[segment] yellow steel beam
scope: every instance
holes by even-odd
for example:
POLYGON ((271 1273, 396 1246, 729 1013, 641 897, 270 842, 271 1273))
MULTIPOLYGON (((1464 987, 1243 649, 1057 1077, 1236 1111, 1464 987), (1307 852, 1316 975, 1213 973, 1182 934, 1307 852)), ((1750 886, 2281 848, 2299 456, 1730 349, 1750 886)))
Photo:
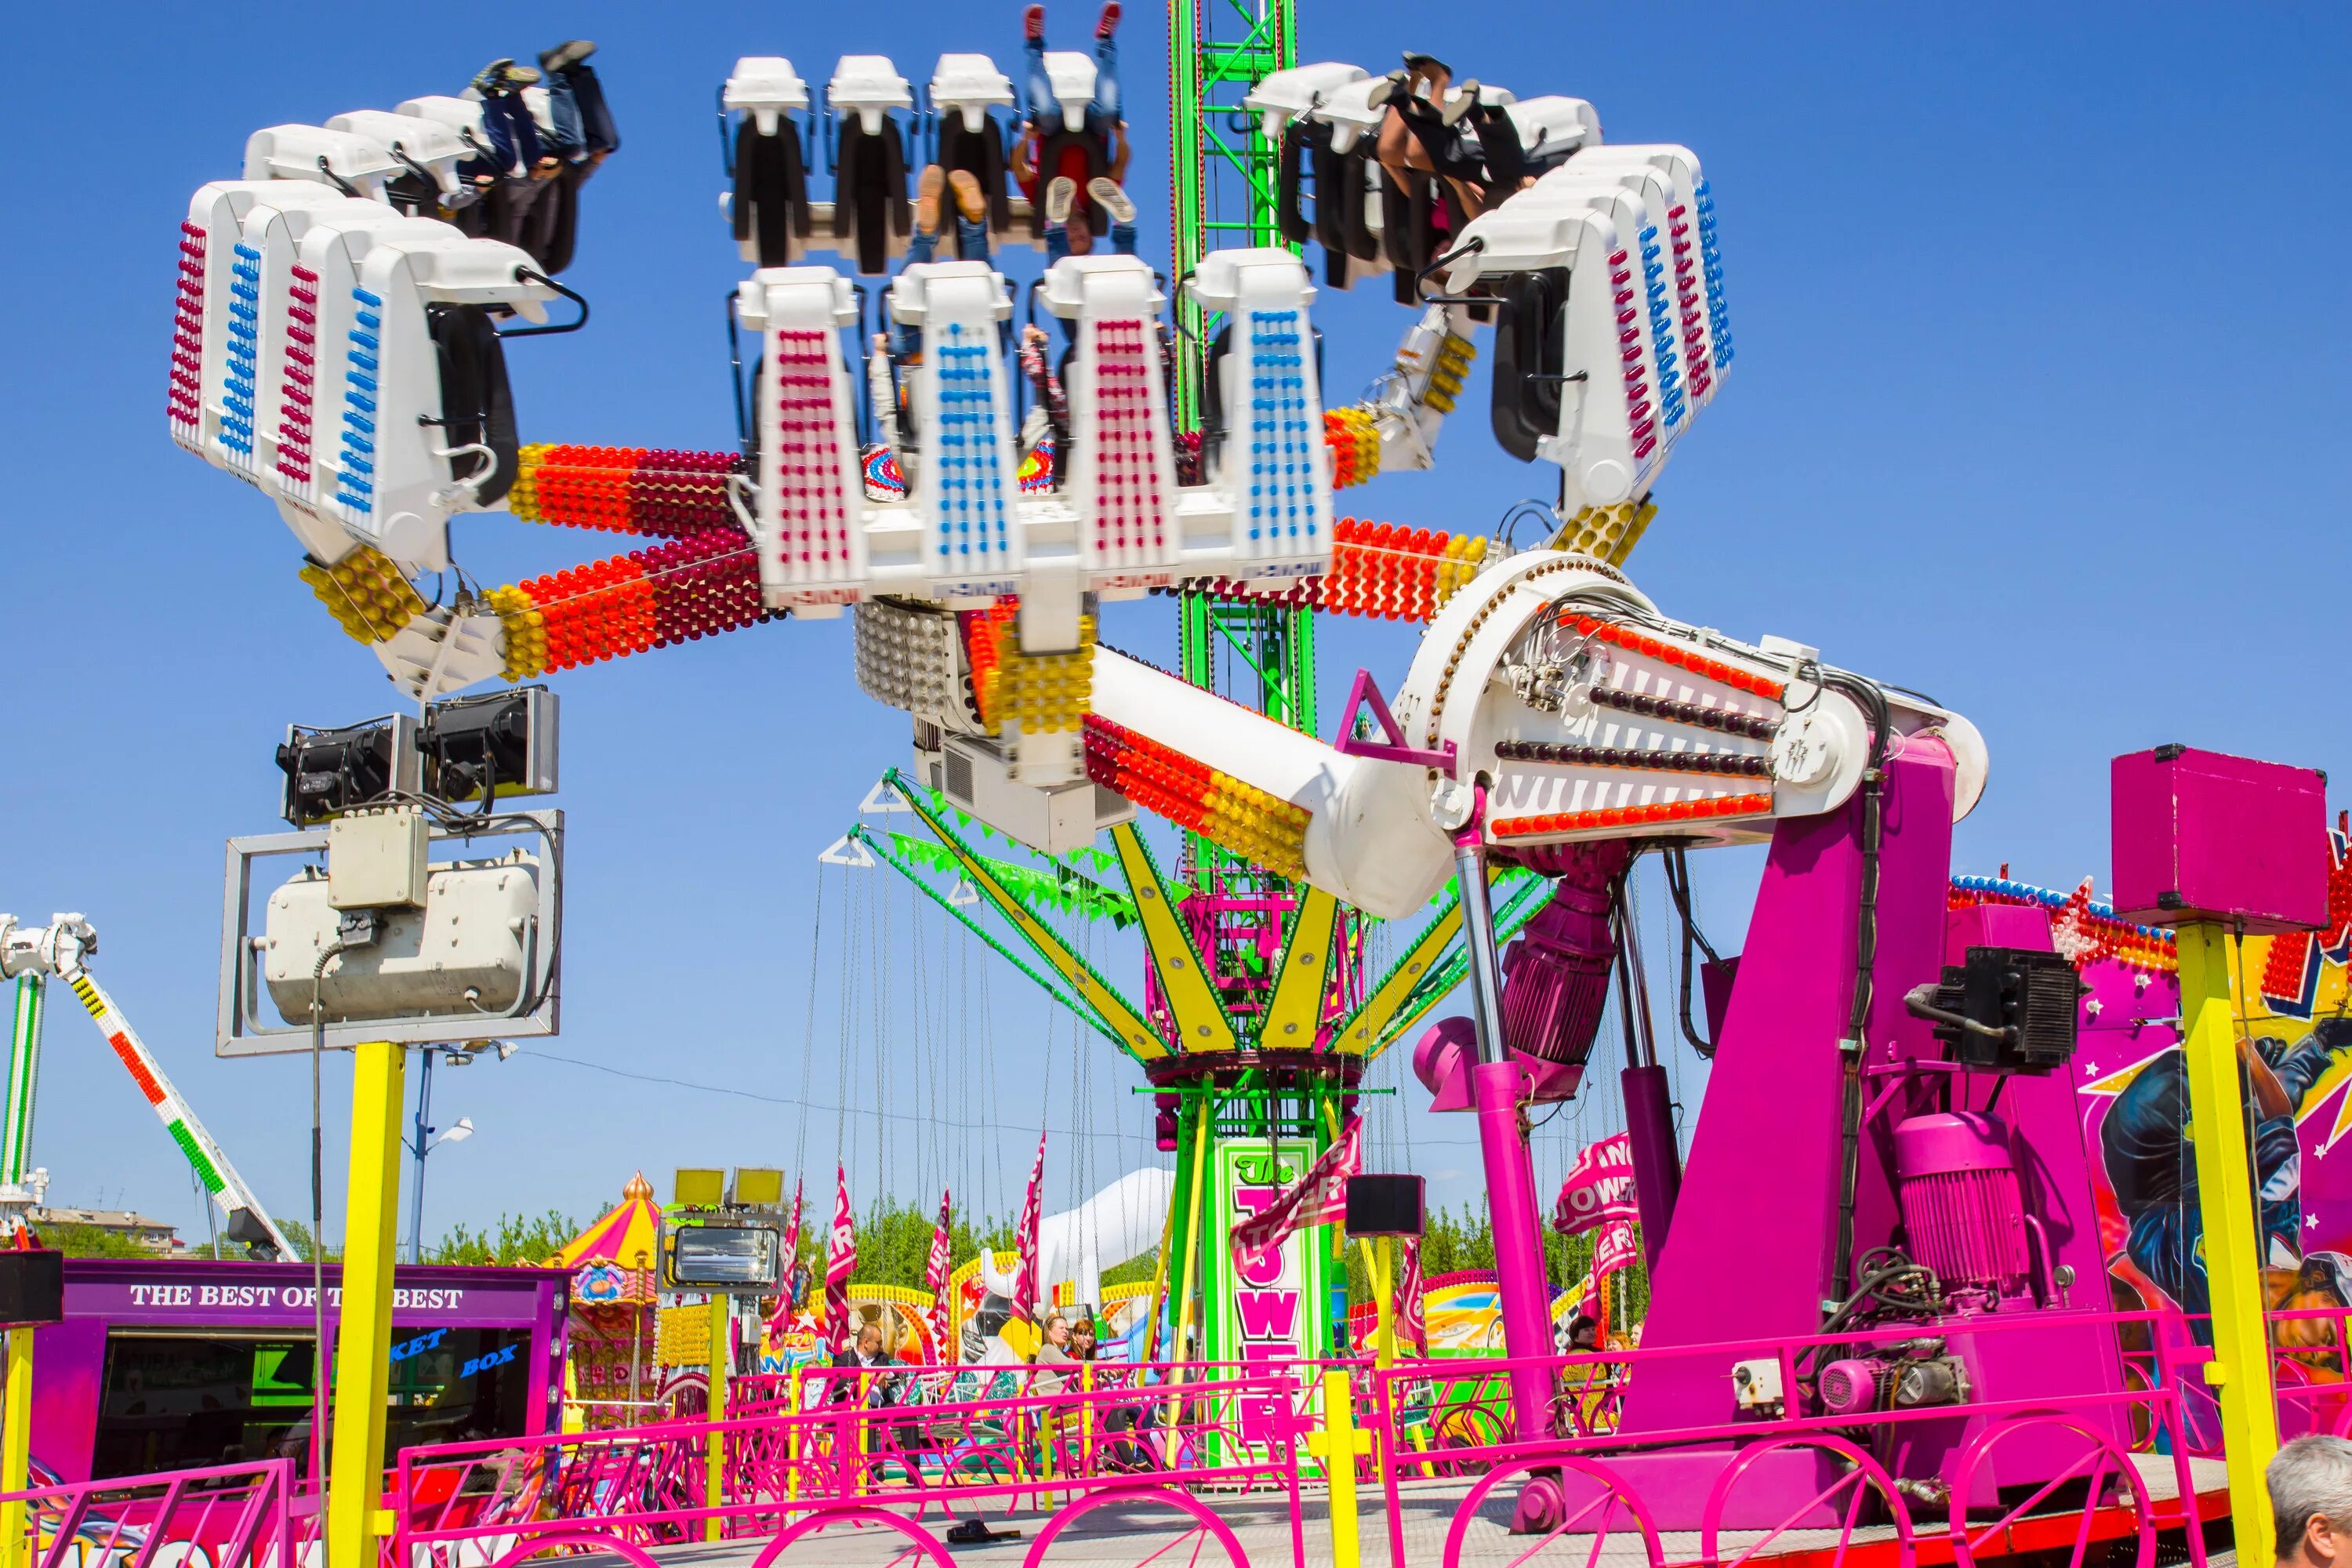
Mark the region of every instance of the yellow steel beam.
POLYGON ((1460 931, 1463 918, 1459 900, 1428 925, 1379 989, 1351 1016, 1342 1021, 1333 1041, 1335 1050, 1347 1054, 1365 1054, 1381 1039, 1412 992, 1435 964, 1440 954, 1460 931))
MULTIPOLYGON (((21 1493, 30 1489, 30 1430, 34 1415, 33 1379, 36 1330, 30 1326, 7 1329, 4 1412, 0 1410, 0 1491, 21 1493)), ((26 1568, 34 1544, 27 1529, 27 1503, 21 1499, 0 1505, 0 1568, 26 1568)))
POLYGON ((397 1043, 370 1042, 356 1047, 340 1317, 335 1352, 327 1531, 327 1568, 375 1568, 378 1559, 378 1502, 383 1484, 391 1357, 391 1335, 405 1052, 397 1043))
POLYGON ((995 879, 984 863, 945 824, 917 790, 901 790, 903 798, 956 860, 962 875, 989 900, 1050 967, 1057 973, 1140 1059, 1150 1060, 1169 1055, 1166 1044, 1153 1028, 1077 954, 995 879))
POLYGON ((2273 1524, 2264 1470, 2279 1444, 2265 1319, 2263 1261, 2245 1133, 2245 1111, 2229 969, 2229 935, 2218 922, 2201 921, 2182 924, 2177 931, 2184 1055, 2190 1088, 2191 1134, 2199 1184, 2205 1268, 2210 1299, 2215 1358, 2204 1367, 2219 1404, 2235 1537, 2257 1552, 2273 1538, 2273 1524))
POLYGON ((1236 1037, 1213 987, 1202 959, 1172 907, 1172 902, 1132 824, 1112 828, 1112 840, 1139 913, 1141 929, 1159 975, 1160 988, 1173 1015, 1182 1049, 1187 1052, 1222 1052, 1235 1049, 1236 1037))
POLYGON ((725 1521, 718 1511, 722 1506, 725 1458, 724 1434, 716 1428, 726 1419, 730 1365, 730 1297, 714 1291, 709 1298, 708 1398, 708 1418, 713 1428, 705 1439, 705 1506, 712 1514, 705 1522, 704 1539, 712 1543, 723 1538, 725 1521))
POLYGON ((1311 1048, 1321 1016, 1330 972, 1338 900, 1328 891, 1310 886, 1298 908, 1286 938, 1282 963, 1261 1026, 1259 1045, 1272 1048, 1311 1048))

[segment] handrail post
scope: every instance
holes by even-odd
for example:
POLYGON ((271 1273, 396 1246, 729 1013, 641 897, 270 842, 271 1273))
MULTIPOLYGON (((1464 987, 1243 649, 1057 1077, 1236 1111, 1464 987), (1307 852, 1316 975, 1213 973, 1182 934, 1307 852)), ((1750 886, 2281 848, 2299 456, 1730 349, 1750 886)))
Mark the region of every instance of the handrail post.
POLYGON ((1352 1390, 1349 1373, 1340 1369, 1322 1374, 1323 1418, 1321 1428, 1306 1436, 1306 1448, 1323 1463, 1328 1490, 1334 1568, 1360 1568, 1359 1525, 1356 1493, 1356 1460, 1370 1451, 1370 1434, 1358 1429, 1353 1420, 1352 1390))
POLYGON ((28 1489, 30 1478, 30 1433, 33 1407, 33 1363, 36 1329, 26 1326, 7 1329, 5 1402, 0 1404, 0 1490, 11 1495, 11 1500, 0 1504, 0 1568, 26 1568, 29 1554, 28 1522, 31 1511, 21 1494, 28 1489))
POLYGON ((709 1300, 708 1420, 710 1427, 705 1441, 705 1507, 714 1512, 705 1522, 704 1540, 713 1543, 722 1539, 724 1524, 715 1510, 721 1507, 723 1495, 724 1435, 720 1426, 725 1417, 729 1356, 730 1298, 722 1292, 713 1292, 709 1300))

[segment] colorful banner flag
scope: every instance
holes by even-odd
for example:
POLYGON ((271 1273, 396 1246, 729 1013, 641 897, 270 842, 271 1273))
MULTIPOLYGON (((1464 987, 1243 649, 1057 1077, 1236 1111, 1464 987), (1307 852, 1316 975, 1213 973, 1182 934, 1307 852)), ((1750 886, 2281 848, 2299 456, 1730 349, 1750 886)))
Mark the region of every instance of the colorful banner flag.
POLYGON ((837 1354, 847 1347, 848 1310, 847 1300, 848 1282, 857 1261, 854 1224, 846 1186, 845 1167, 837 1164, 837 1198, 827 1249, 824 1325, 829 1350, 837 1354))
POLYGON ((1042 1216, 1042 1178, 1045 1150, 1045 1134, 1041 1131, 1040 1143, 1027 1185, 1016 1232, 1017 1264, 1012 1305, 1017 1312, 1033 1313, 1041 1298, 1039 1237, 1042 1216))
POLYGON ((1599 1318, 1598 1305, 1607 1276, 1637 1261, 1638 1252, 1633 1223, 1622 1218, 1611 1220, 1596 1239, 1592 1263, 1580 1298, 1579 1312, 1599 1318))
POLYGON ((1421 1237, 1402 1237, 1400 1268, 1395 1286, 1392 1310, 1397 1337, 1419 1354, 1428 1354, 1421 1237))
POLYGON ((950 1277, 951 1194, 945 1189, 926 1266, 925 1282, 933 1298, 929 1310, 930 1325, 939 1360, 947 1364, 959 1359, 949 1342, 950 1315, 947 1289, 950 1277))
POLYGON ((1259 1268, 1287 1237, 1301 1228, 1345 1218, 1347 1182, 1361 1168, 1360 1117, 1351 1117, 1331 1146, 1320 1156, 1299 1181, 1278 1195, 1263 1210, 1234 1226, 1230 1237, 1234 1257, 1244 1271, 1259 1268))
POLYGON ((1564 1235, 1580 1234, 1612 1221, 1638 1217, 1629 1135, 1622 1131, 1591 1143, 1578 1155, 1559 1190, 1553 1218, 1553 1229, 1564 1235))
POLYGON ((781 1241, 780 1251, 782 1273, 776 1307, 765 1324, 772 1342, 780 1343, 793 1314, 801 1305, 796 1267, 803 1219, 803 1192, 801 1181, 796 1178, 793 1206, 781 1241))

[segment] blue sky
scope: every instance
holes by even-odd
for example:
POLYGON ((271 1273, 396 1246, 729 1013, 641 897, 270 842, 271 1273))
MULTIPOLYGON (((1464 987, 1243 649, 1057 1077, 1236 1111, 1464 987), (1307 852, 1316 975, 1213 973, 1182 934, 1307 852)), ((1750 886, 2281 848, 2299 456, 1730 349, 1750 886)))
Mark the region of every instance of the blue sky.
MULTIPOLYGON (((1657 490, 1663 512, 1631 564, 1667 613, 1744 636, 1796 636, 1846 667, 1927 689, 1979 722, 1994 757, 1990 793, 1959 836, 1958 866, 2064 885, 2107 868, 2107 759, 2174 740, 2352 773, 2342 673, 2348 571, 2336 286, 2347 245, 2347 15, 2340 7, 1707 5, 1570 8, 1301 0, 1302 55, 1384 68, 1412 47, 1524 94, 1564 90, 1596 101, 1612 141, 1683 141, 1704 158, 1719 201, 1739 363, 1657 490)), ((221 838, 272 826, 282 725, 343 721, 389 706, 377 666, 333 628, 294 577, 299 551, 264 503, 171 446, 161 420, 175 225, 196 184, 236 174, 248 131, 460 88, 486 59, 591 36, 626 145, 587 188, 574 286, 596 306, 589 332, 517 345, 511 359, 525 438, 714 448, 732 438, 719 300, 741 272, 719 221, 713 90, 739 54, 786 53, 814 79, 845 52, 889 51, 919 80, 945 49, 1017 57, 1017 10, 906 0, 885 6, 478 6, 409 26, 358 7, 33 9, 16 22, 16 78, 0 110, 25 172, 0 271, 7 496, 0 909, 85 910, 104 933, 99 972, 273 1210, 307 1210, 303 1068, 211 1057, 221 838)), ((559 678, 572 837, 565 1034, 545 1050, 439 1076, 441 1121, 469 1114, 480 1135, 435 1157, 427 1231, 517 1208, 593 1213, 636 1167, 805 1162, 814 1175, 846 1142, 862 1199, 884 1175, 911 1197, 950 1179, 997 1208, 1015 1201, 1041 1116, 1058 1130, 1049 1202, 1149 1156, 1132 1076, 929 918, 912 942, 908 892, 830 877, 820 932, 814 859, 904 744, 904 720, 856 694, 838 623, 777 626, 559 678), (690 761, 713 735, 730 738, 731 772, 707 777, 690 761), (614 1076, 614 1069, 718 1086, 719 1094, 614 1076)), ((37 1147, 60 1201, 135 1205, 203 1234, 184 1166, 68 996, 52 1010, 37 1147)), ((1481 531, 1545 480, 1498 454, 1485 431, 1480 376, 1432 475, 1393 477, 1347 497, 1358 516, 1481 531)), ((1123 33, 1145 247, 1165 254, 1163 13, 1135 8, 1123 33)), ((477 576, 503 582, 605 552, 596 541, 491 516, 461 524, 457 548, 477 576)), ((1378 286, 1319 301, 1335 395, 1379 369, 1405 319, 1378 286)), ((1430 1173, 1440 1202, 1474 1196, 1475 1147, 1459 1121, 1386 1110, 1375 1151, 1430 1173)), ((1326 623, 1326 705, 1360 662, 1393 687, 1412 651, 1402 628, 1326 623)), ((1700 858, 1707 923, 1736 947, 1761 852, 1700 858)), ((1540 1135, 1542 1168, 1612 1122, 1606 1087, 1540 1135)), ((1173 641, 1161 605, 1115 606, 1106 635, 1140 651, 1173 641)), ((1079 47, 1093 10, 1054 9, 1054 40, 1079 47)))

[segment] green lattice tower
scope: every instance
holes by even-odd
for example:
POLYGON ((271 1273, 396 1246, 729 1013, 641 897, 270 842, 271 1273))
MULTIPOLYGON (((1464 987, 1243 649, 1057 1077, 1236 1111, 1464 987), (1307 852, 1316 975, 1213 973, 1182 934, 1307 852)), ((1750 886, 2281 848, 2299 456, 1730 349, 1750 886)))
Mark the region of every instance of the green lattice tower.
MULTIPOLYGON (((1243 100, 1265 75, 1298 63, 1293 0, 1170 0, 1173 276, 1181 279, 1213 248, 1279 246, 1276 147, 1243 100)), ((1310 734, 1317 729, 1314 617, 1312 610, 1187 591, 1180 595, 1180 672, 1184 679, 1310 734)), ((1189 832, 1178 877, 1193 890, 1187 913, 1195 943, 1239 1029, 1252 1035, 1249 1016, 1263 1000, 1268 947, 1298 901, 1286 881, 1189 832)), ((1180 1203, 1192 1201, 1195 1118, 1212 1116, 1213 1191, 1223 1196, 1244 1148, 1271 1156, 1277 1146, 1311 1159, 1336 1117, 1338 1079, 1298 1095, 1271 1091, 1246 1071, 1198 1079, 1187 1095, 1179 1163, 1180 1203)), ((1208 351, 1222 322, 1179 294, 1176 421, 1179 430, 1198 432, 1208 351)), ((1353 963, 1330 966, 1324 1016, 1361 983, 1353 963)), ((1207 1248, 1204 1296, 1225 1297, 1232 1289, 1222 1247, 1207 1248)), ((1228 1329, 1212 1321, 1208 1337, 1212 1354, 1234 1355, 1228 1329)), ((1309 1331, 1309 1354, 1329 1348, 1324 1333, 1309 1331)), ((1343 932, 1357 929, 1352 912, 1342 912, 1343 932)), ((1323 1270, 1309 1270, 1319 1289, 1323 1270)))
MULTIPOLYGON (((1277 148, 1265 137, 1259 116, 1242 108, 1242 100, 1266 74, 1297 65, 1296 16, 1290 0, 1170 0, 1172 278, 1184 279, 1212 247, 1278 246, 1276 184, 1277 148)), ((1182 334, 1178 355, 1177 421, 1180 431, 1200 429, 1200 387, 1212 323, 1180 297, 1176 314, 1182 334)))
MULTIPOLYGON (((1261 116, 1242 107, 1248 93, 1269 73, 1298 63, 1293 0, 1170 0, 1172 274, 1181 281, 1211 248, 1282 245, 1276 219, 1278 148, 1265 136, 1261 116)), ((1187 592, 1181 596, 1180 668, 1184 679, 1242 701, 1303 731, 1316 728, 1313 612, 1236 603, 1187 592), (1228 689, 1218 675, 1220 647, 1229 649, 1243 671, 1228 689)), ((1178 291, 1177 428, 1195 434, 1201 430, 1200 388, 1206 372, 1206 352, 1220 324, 1178 291)), ((1186 835, 1185 873, 1241 872, 1246 864, 1194 835, 1186 835)))

